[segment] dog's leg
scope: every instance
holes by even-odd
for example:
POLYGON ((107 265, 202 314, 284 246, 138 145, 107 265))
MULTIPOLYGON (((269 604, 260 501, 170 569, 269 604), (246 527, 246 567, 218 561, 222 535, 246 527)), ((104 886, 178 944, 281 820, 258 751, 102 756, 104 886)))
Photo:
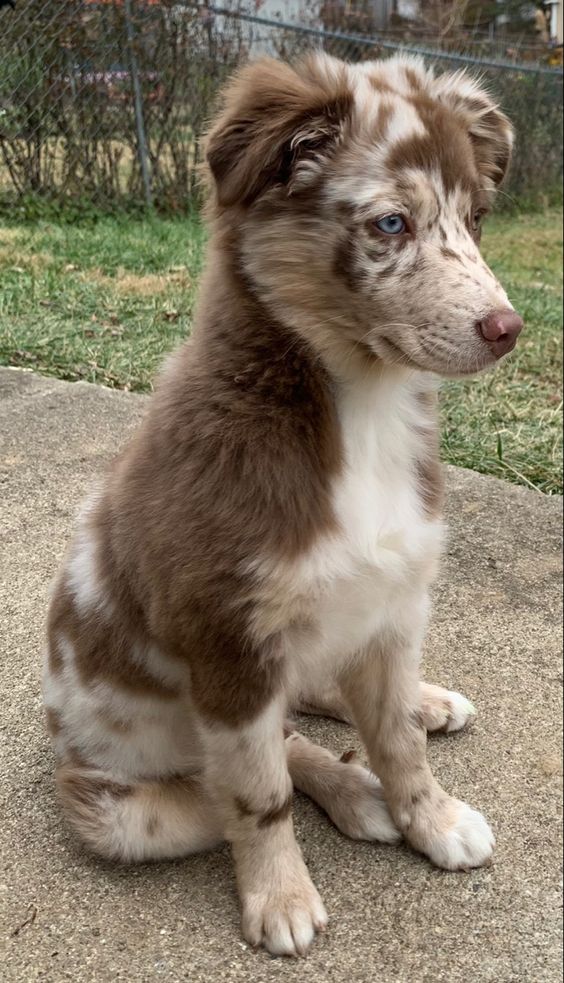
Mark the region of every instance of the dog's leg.
POLYGON ((206 781, 223 815, 225 836, 232 845, 242 909, 242 927, 245 938, 253 945, 263 944, 274 955, 303 955, 317 932, 325 927, 327 919, 324 907, 312 882, 295 840, 292 819, 292 785, 287 764, 284 731, 285 701, 276 698, 249 723, 234 728, 217 724, 201 726, 206 758, 206 781))
POLYGON ((448 796, 434 779, 426 758, 426 730, 421 720, 418 669, 421 632, 406 631, 402 638, 400 634, 376 640, 343 675, 342 683, 345 696, 367 749, 371 766, 381 780, 389 809, 397 825, 411 845, 425 854, 438 866, 453 870, 481 866, 489 860, 494 846, 494 838, 483 816, 464 803, 448 796))
POLYGON ((120 782, 100 769, 68 762, 58 766, 56 773, 57 789, 68 820, 83 841, 96 853, 112 860, 135 862, 167 859, 213 849, 223 841, 222 827, 215 803, 204 787, 199 775, 172 778, 164 776, 159 780, 120 782))
POLYGON ((346 705, 337 683, 324 683, 311 689, 304 689, 299 694, 292 709, 297 712, 322 716, 351 724, 351 712, 346 705))
POLYGON ((421 702, 420 709, 422 722, 428 732, 443 731, 449 733, 457 731, 473 723, 476 715, 476 710, 470 701, 460 693, 427 683, 421 683, 421 702))
MULTIPOLYGON (((420 706, 421 718, 427 731, 431 732, 442 731, 449 733, 460 730, 474 722, 476 710, 470 701, 460 693, 422 682, 420 686, 420 706)), ((299 695, 293 708, 296 712, 321 716, 352 724, 352 715, 337 684, 331 684, 311 692, 305 691, 299 695)))
POLYGON ((394 824, 384 799, 381 785, 377 778, 361 765, 356 756, 347 754, 339 759, 327 749, 314 744, 298 732, 291 732, 286 740, 288 767, 295 787, 306 794, 321 806, 341 832, 354 839, 379 841, 386 843, 397 843, 401 835, 394 824))

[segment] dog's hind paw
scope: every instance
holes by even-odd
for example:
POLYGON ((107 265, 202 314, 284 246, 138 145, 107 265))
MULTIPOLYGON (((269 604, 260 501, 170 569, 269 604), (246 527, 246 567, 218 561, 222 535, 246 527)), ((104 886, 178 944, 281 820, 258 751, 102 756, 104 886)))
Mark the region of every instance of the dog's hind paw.
POLYGON ((395 825, 385 802, 381 785, 377 778, 353 758, 347 752, 341 759, 340 780, 333 799, 327 810, 333 822, 341 832, 353 839, 375 841, 391 844, 397 843, 401 838, 401 834, 395 825))

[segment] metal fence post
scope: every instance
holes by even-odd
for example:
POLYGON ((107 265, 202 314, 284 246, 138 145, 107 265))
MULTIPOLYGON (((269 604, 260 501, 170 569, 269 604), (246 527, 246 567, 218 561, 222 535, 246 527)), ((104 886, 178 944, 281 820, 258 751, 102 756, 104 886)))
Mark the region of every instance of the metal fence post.
POLYGON ((152 207, 153 201, 148 147, 144 122, 142 93, 137 61, 134 46, 134 30, 132 14, 132 0, 124 0, 124 12, 133 88, 135 117, 137 133, 137 141, 139 160, 146 204, 148 208, 152 207))

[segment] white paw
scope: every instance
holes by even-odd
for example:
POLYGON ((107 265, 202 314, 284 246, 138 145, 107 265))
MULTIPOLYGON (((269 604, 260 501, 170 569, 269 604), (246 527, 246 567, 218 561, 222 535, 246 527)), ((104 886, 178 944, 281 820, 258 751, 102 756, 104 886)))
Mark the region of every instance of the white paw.
POLYGON ((482 866, 490 860, 495 844, 493 832, 482 814, 462 802, 455 802, 457 813, 454 824, 442 834, 433 836, 423 850, 437 866, 449 870, 463 870, 482 866))
POLYGON ((318 893, 309 879, 303 884, 293 884, 285 891, 284 886, 246 897, 243 901, 242 930, 244 937, 253 946, 263 946, 274 956, 304 956, 314 939, 317 932, 323 931, 327 924, 327 914, 318 893))
POLYGON ((457 731, 472 723, 476 716, 476 709, 468 699, 458 692, 450 691, 437 687, 427 685, 421 708, 421 714, 422 722, 429 732, 444 731, 448 733, 457 731))
POLYGON ((458 731, 474 721, 476 714, 476 709, 470 701, 460 693, 453 691, 449 691, 448 696, 449 709, 445 727, 446 732, 458 731))
POLYGON ((329 815, 340 831, 353 839, 375 841, 392 844, 397 843, 401 838, 401 834, 395 825, 387 807, 379 780, 365 768, 357 764, 348 763, 342 765, 341 773, 342 777, 337 790, 328 808, 329 815))

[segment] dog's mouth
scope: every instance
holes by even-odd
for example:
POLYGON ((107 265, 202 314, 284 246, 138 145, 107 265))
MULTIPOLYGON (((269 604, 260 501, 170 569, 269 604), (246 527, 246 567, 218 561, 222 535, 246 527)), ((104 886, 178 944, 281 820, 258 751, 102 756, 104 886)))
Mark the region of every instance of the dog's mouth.
POLYGON ((496 363, 496 359, 485 346, 477 348, 473 346, 469 352, 453 350, 440 356, 436 351, 432 353, 427 351, 422 347, 421 351, 415 354, 408 353, 399 345, 386 336, 379 336, 376 344, 370 346, 372 351, 389 364, 398 365, 415 370, 427 372, 432 372, 447 378, 462 378, 474 375, 491 367, 496 363))
POLYGON ((422 367, 398 345, 385 336, 381 336, 378 340, 384 349, 383 356, 389 355, 389 359, 386 356, 385 360, 397 365, 402 365, 409 368, 421 369, 422 367))

